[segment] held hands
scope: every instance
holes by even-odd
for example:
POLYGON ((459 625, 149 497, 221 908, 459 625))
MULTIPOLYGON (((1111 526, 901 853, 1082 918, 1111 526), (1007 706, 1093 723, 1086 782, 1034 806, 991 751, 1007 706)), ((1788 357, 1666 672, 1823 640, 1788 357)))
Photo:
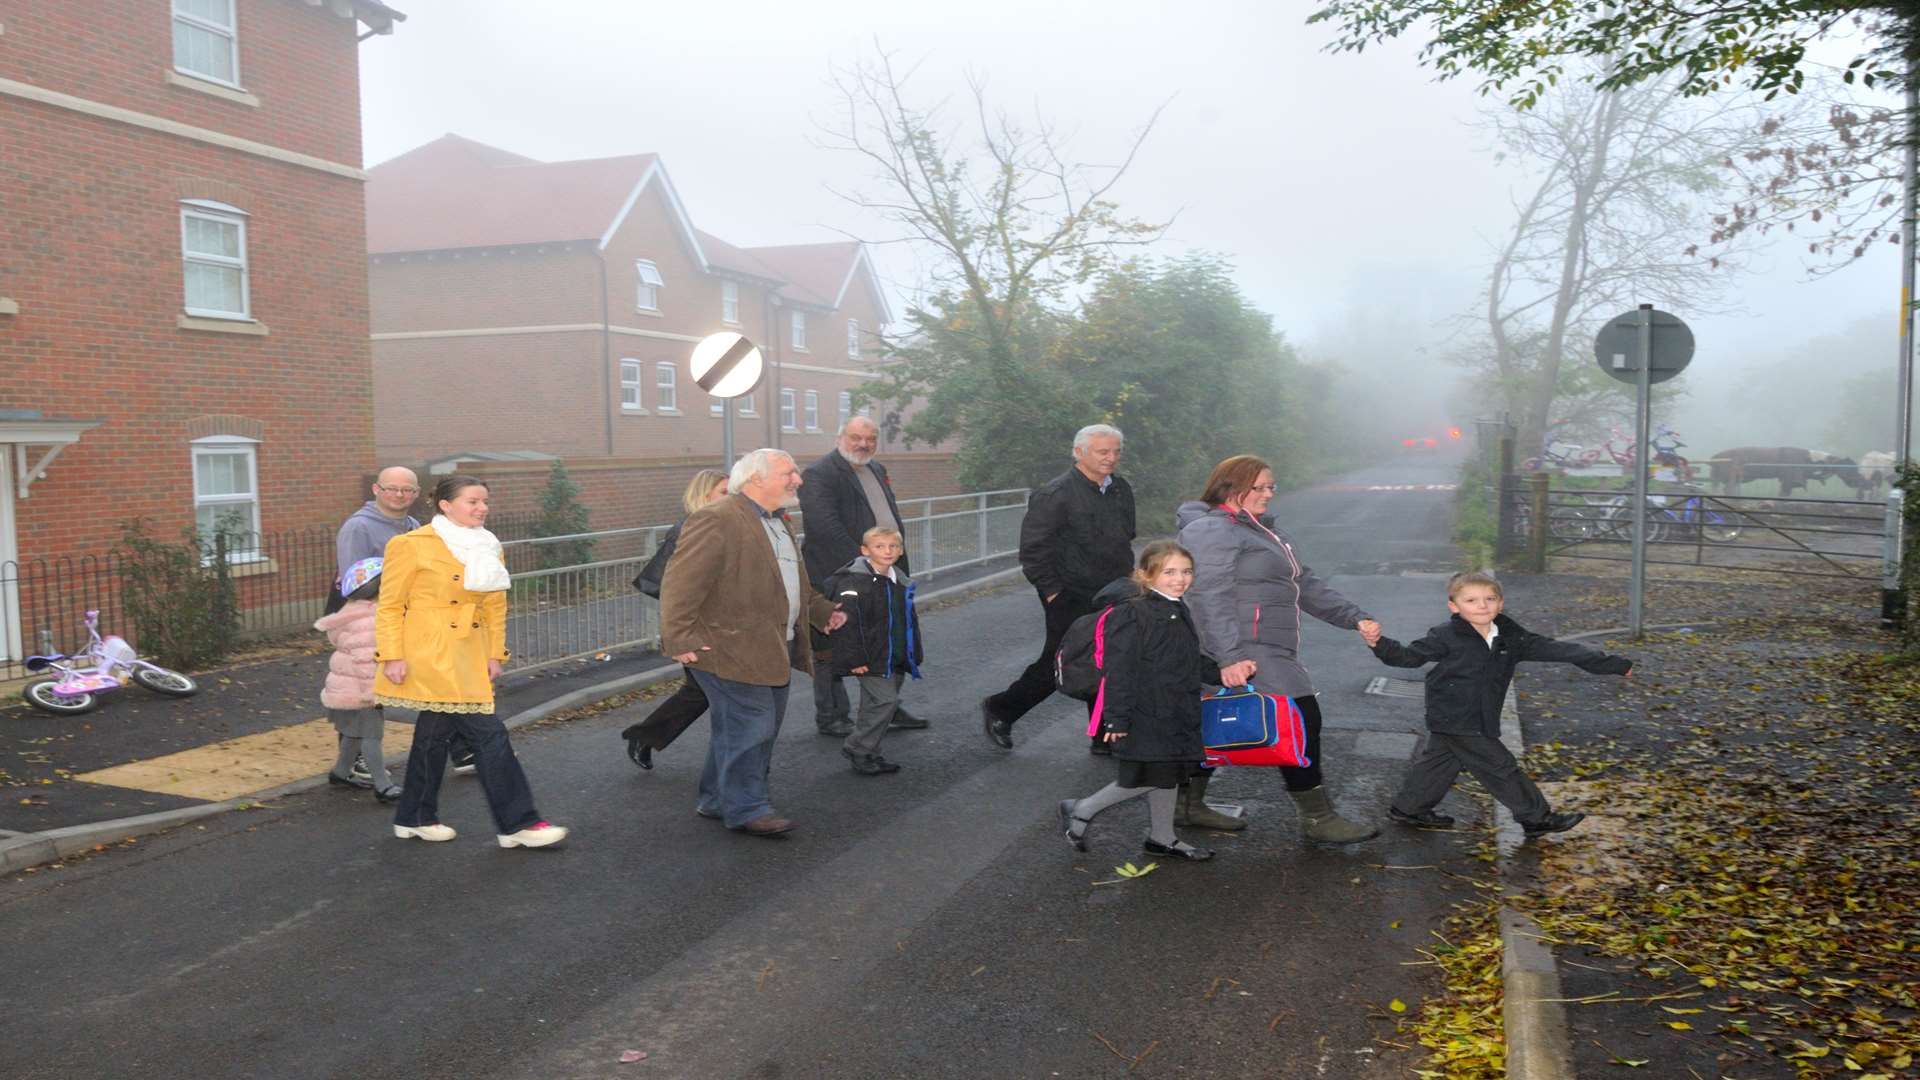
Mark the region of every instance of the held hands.
POLYGON ((1251 660, 1243 660, 1220 668, 1220 685, 1231 688, 1243 687, 1257 673, 1257 664, 1251 660))
POLYGON ((836 608, 825 625, 824 632, 830 634, 843 626, 849 620, 846 611, 836 608))
POLYGON ((383 672, 387 680, 395 686, 403 684, 407 676, 408 668, 404 659, 386 661, 383 665, 383 672))
POLYGON ((1382 627, 1377 621, 1370 619, 1362 619, 1356 627, 1366 645, 1370 648, 1378 644, 1382 636, 1382 627))

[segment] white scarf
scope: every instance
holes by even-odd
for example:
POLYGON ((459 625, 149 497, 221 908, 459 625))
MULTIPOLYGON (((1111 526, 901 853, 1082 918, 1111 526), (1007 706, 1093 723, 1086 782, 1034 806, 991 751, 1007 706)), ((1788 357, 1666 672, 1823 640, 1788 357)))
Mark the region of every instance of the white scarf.
POLYGON ((444 515, 436 515, 431 522, 431 527, 465 569, 462 585, 470 592, 506 591, 510 585, 510 577, 504 565, 502 545, 491 532, 483 528, 457 525, 444 515))

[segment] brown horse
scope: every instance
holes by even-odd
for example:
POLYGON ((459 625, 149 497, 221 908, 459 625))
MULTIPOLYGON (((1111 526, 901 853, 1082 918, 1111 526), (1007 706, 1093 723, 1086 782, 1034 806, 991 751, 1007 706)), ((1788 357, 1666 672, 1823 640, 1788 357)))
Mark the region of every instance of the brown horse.
POLYGON ((1790 496, 1809 482, 1835 477, 1857 488, 1864 480, 1853 460, 1822 451, 1793 447, 1740 447, 1719 452, 1710 461, 1712 479, 1724 494, 1731 492, 1736 482, 1773 478, 1778 483, 1781 497, 1790 496))

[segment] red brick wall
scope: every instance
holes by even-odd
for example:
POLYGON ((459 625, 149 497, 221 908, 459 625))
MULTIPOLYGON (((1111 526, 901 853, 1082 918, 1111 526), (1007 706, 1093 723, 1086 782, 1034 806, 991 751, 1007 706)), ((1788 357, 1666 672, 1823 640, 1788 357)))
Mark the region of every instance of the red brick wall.
MULTIPOLYGON (((273 532, 337 521, 363 498, 359 476, 373 461, 362 191, 359 181, 13 98, 0 98, 0 294, 20 302, 20 314, 0 317, 0 407, 104 421, 69 448, 15 508, 21 557, 46 557, 110 544, 123 520, 146 515, 162 533, 174 534, 193 519, 190 443, 197 417, 232 416, 261 432, 258 460, 263 530, 273 532), (246 210, 251 311, 271 332, 263 337, 181 329, 180 199, 211 197, 246 210)), ((242 1, 242 76, 263 94, 258 110, 195 95, 174 105, 176 115, 278 145, 358 162, 356 48, 348 21, 284 0, 242 1)), ((109 18, 96 6, 32 1, 10 8, 0 46, 0 75, 158 112, 173 89, 159 81, 171 58, 166 4, 133 5, 109 18)))
POLYGON ((0 48, 0 77, 225 133, 355 167, 362 163, 356 37, 362 26, 320 7, 283 0, 239 0, 236 11, 239 85, 260 100, 256 108, 167 83, 166 74, 173 70, 171 5, 161 0, 108 4, 50 0, 15 0, 7 5, 0 48))

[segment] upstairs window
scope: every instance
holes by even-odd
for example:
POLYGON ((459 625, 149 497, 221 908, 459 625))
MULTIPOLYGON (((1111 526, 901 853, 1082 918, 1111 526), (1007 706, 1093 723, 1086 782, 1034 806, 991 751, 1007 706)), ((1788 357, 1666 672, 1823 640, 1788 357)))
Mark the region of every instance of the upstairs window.
POLYGON ((858 360, 861 356, 860 327, 857 319, 849 319, 847 325, 847 349, 849 358, 858 360))
POLYGON ((808 351, 805 313, 796 310, 791 312, 791 346, 796 351, 808 351))
POLYGON ((730 325, 736 325, 740 324, 739 309, 739 294, 738 285, 731 281, 722 281, 721 286, 722 311, 721 316, 723 322, 730 325))
POLYGON ((642 391, 642 363, 636 359, 621 359, 620 364, 620 376, 621 408, 626 411, 638 411, 643 408, 642 391))
POLYGON ((189 200, 182 204, 181 219, 185 309, 189 315, 233 319, 250 319, 246 241, 246 214, 232 206, 201 200, 189 200))
POLYGON ((671 362, 656 362, 656 409, 663 411, 677 411, 677 367, 671 362))
POLYGON ((173 63, 177 71, 238 88, 235 0, 172 0, 173 63))
POLYGON ((635 264, 637 277, 636 308, 642 311, 655 312, 659 311, 659 290, 664 287, 664 281, 657 268, 656 264, 649 260, 636 260, 635 264))

